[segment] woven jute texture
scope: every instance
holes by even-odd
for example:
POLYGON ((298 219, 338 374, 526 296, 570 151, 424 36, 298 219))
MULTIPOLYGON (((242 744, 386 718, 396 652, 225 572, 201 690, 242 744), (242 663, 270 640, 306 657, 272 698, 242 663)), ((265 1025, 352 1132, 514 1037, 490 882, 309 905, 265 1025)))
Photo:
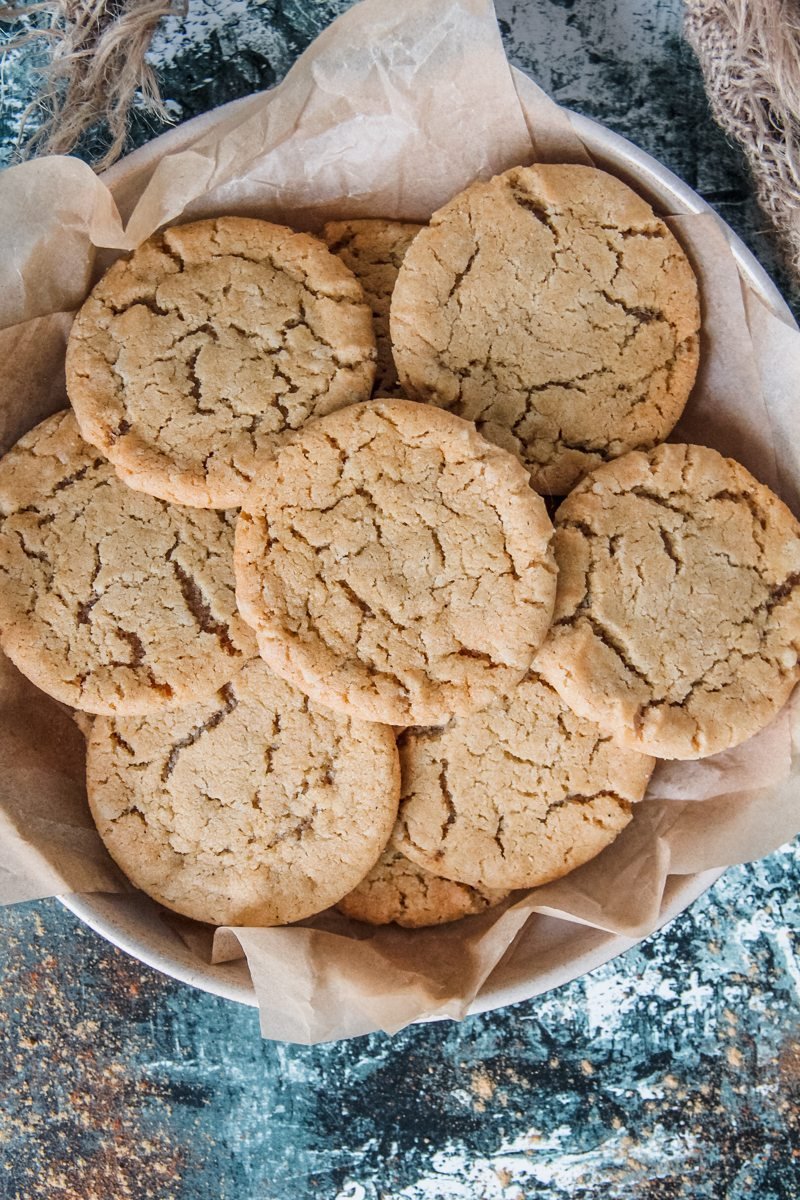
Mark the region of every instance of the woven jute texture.
POLYGON ((800 0, 686 0, 685 33, 699 59, 705 78, 706 88, 716 121, 743 146, 756 182, 759 201, 774 222, 796 273, 800 270, 800 0))
POLYGON ((22 157, 48 153, 70 153, 90 129, 106 126, 105 149, 92 165, 99 171, 112 164, 124 149, 132 104, 166 122, 170 119, 161 102, 156 77, 145 57, 158 22, 171 12, 185 13, 187 0, 44 0, 28 5, 0 5, 0 21, 20 23, 22 30, 6 49, 34 40, 48 45, 48 64, 41 69, 42 88, 23 118, 21 146, 22 157))

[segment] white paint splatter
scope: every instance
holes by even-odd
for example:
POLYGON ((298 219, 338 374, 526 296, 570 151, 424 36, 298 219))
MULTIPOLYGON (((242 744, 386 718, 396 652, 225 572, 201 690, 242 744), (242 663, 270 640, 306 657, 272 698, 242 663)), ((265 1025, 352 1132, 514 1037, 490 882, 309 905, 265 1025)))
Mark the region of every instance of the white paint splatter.
POLYGON ((786 968, 786 972, 792 982, 795 992, 800 996, 800 967, 790 939, 790 933, 788 929, 784 928, 776 931, 771 935, 773 943, 777 946, 786 968))
MULTIPOLYGON (((434 1155, 429 1169, 413 1183, 397 1191, 380 1188, 380 1200, 494 1200, 522 1200, 531 1195, 531 1187, 558 1189, 568 1195, 578 1194, 576 1189, 596 1184, 600 1178, 607 1180, 616 1167, 623 1176, 630 1178, 632 1161, 651 1178, 668 1176, 686 1171, 699 1159, 700 1149, 697 1140, 690 1133, 674 1133, 657 1126, 640 1143, 632 1146, 630 1137, 624 1129, 617 1131, 585 1152, 563 1153, 560 1138, 544 1143, 531 1134, 500 1143, 494 1153, 470 1158, 462 1144, 452 1143, 434 1155)), ((335 1200, 372 1200, 368 1186, 349 1180, 335 1200)), ((570 1130, 563 1126, 556 1132, 570 1134, 570 1130)))

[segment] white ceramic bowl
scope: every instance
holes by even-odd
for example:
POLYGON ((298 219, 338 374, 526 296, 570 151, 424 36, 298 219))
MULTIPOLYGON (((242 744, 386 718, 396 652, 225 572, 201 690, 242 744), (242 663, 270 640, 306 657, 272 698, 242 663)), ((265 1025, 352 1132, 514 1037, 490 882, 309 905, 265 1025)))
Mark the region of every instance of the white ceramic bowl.
MULTIPOLYGON (((66 907, 107 940, 139 960, 176 979, 216 995, 255 1006, 255 995, 244 960, 214 966, 201 963, 161 919, 156 905, 143 895, 117 896, 94 894, 61 898, 66 907)), ((532 917, 477 996, 469 1012, 479 1013, 528 999, 581 976, 636 944, 635 940, 549 917, 532 917)), ((692 215, 710 211, 710 206, 666 168, 625 139, 588 118, 571 114, 570 121, 598 164, 626 180, 661 210, 692 215)), ((116 165, 103 177, 114 194, 122 201, 134 178, 154 165, 167 151, 175 152, 235 112, 240 105, 253 102, 251 96, 197 118, 151 142, 116 165)), ((733 253, 745 279, 769 308, 793 324, 790 310, 765 271, 733 231, 726 229, 733 253)), ((692 876, 670 876, 662 904, 659 926, 668 922, 700 896, 723 872, 716 870, 692 876)), ((523 74, 513 72, 523 106, 531 85, 523 74)))

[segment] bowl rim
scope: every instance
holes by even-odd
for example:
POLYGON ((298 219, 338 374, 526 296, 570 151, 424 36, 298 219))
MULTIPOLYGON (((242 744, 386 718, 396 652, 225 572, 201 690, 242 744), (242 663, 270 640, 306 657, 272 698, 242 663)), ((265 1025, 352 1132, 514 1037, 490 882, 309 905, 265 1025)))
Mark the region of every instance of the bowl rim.
MULTIPOLYGON (((146 920, 136 918, 139 907, 148 906, 152 923, 152 903, 144 895, 91 893, 56 897, 76 917, 117 948, 175 980, 226 999, 257 1008, 256 995, 244 961, 211 965, 197 959, 172 930, 163 930, 174 942, 174 952, 166 951, 146 929, 146 920)), ((555 924, 568 927, 576 950, 563 962, 548 965, 533 978, 513 979, 513 959, 529 921, 469 1007, 466 1015, 475 1015, 527 1000, 578 978, 641 943, 645 938, 627 937, 561 920, 555 924)), ((626 138, 589 117, 565 109, 571 125, 601 167, 629 180, 655 204, 689 215, 715 212, 709 204, 670 170, 626 138)), ((200 115, 150 141, 115 164, 100 176, 113 193, 123 189, 135 173, 146 172, 166 153, 177 152, 268 92, 263 92, 233 101, 200 115)), ((773 314, 796 329, 792 312, 772 279, 738 235, 717 214, 742 276, 773 314)), ((725 872, 723 867, 693 875, 669 876, 656 932, 685 910, 725 872)), ((510 68, 523 107, 532 82, 522 71, 510 68)), ((555 922, 555 918, 543 917, 538 922, 555 922)))

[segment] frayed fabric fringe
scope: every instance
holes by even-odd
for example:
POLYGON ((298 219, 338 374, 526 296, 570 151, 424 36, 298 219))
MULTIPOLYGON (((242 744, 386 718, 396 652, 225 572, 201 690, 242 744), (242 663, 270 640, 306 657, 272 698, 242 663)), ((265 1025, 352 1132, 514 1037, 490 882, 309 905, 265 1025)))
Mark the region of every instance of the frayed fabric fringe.
POLYGON ((22 157, 45 153, 69 153, 86 132, 105 122, 111 142, 94 166, 99 172, 117 159, 125 146, 129 112, 134 102, 164 122, 170 119, 161 101, 155 74, 144 58, 159 20, 171 13, 186 14, 186 0, 47 0, 22 7, 0 6, 0 21, 21 21, 24 31, 5 46, 6 51, 37 39, 50 42, 49 62, 42 70, 42 90, 25 113, 20 149, 22 157), (25 127, 33 127, 33 132, 26 138, 25 127))
POLYGON ((800 272, 800 0, 686 0, 685 34, 699 58, 714 116, 723 129, 740 143, 746 154, 757 185, 759 202, 775 223, 796 272, 800 272))

